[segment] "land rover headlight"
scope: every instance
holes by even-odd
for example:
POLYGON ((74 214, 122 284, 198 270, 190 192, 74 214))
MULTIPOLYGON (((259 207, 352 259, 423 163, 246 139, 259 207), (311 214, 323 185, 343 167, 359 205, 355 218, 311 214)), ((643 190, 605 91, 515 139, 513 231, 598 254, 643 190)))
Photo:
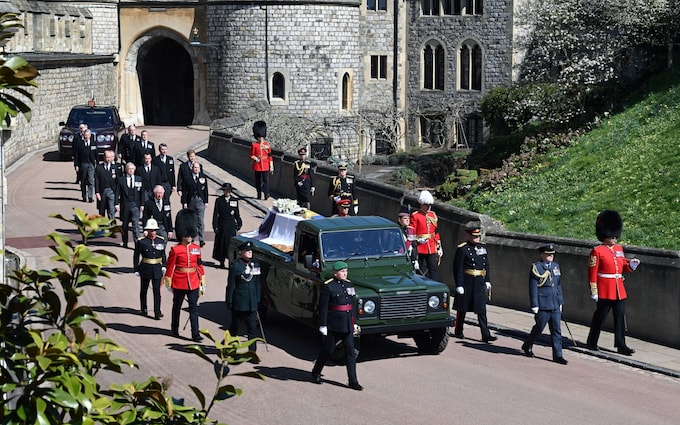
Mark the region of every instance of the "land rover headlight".
POLYGON ((440 304, 440 300, 439 296, 435 295, 431 295, 428 300, 428 304, 431 309, 436 309, 439 305, 440 304))
POLYGON ((370 315, 374 314, 376 309, 376 305, 374 301, 372 300, 367 300, 364 304, 363 310, 364 308, 365 313, 370 315))

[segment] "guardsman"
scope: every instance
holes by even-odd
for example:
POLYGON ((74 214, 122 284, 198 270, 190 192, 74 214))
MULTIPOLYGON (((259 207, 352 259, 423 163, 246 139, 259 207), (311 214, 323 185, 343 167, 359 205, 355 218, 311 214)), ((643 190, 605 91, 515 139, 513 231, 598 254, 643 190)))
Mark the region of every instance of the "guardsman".
POLYGON ((420 192, 418 200, 420 208, 411 214, 410 225, 414 228, 416 235, 417 248, 420 270, 431 279, 438 280, 438 265, 443 254, 438 227, 438 218, 435 212, 430 209, 435 200, 431 193, 425 190, 420 192))
POLYGON ((179 318, 185 296, 188 301, 192 340, 199 343, 203 339, 199 332, 198 311, 198 302, 199 296, 205 294, 205 275, 200 246, 191 240, 198 234, 197 212, 190 209, 183 209, 178 212, 175 223, 175 230, 179 243, 171 248, 167 260, 167 268, 164 278, 165 285, 171 288, 173 293, 173 302, 171 324, 172 336, 179 337, 179 318))
POLYGON ((307 149, 304 147, 298 150, 299 159, 294 162, 294 181, 297 197, 297 201, 300 207, 311 209, 311 198, 314 194, 315 190, 313 179, 312 162, 306 159, 307 149))
POLYGON ((455 326, 454 337, 464 338, 463 328, 466 312, 471 311, 476 313, 481 331, 482 341, 487 343, 497 340, 497 337, 491 335, 487 324, 486 305, 491 289, 489 265, 486 246, 480 242, 481 238, 481 225, 475 222, 468 222, 465 227, 466 241, 458 245, 454 259, 453 271, 456 287, 456 293, 453 307, 457 312, 455 326))
POLYGON ((529 275, 529 293, 531 310, 534 314, 535 322, 527 339, 522 346, 523 353, 529 357, 534 357, 532 346, 545 327, 546 322, 549 326, 551 337, 553 362, 565 365, 569 362, 562 357, 561 314, 563 303, 563 296, 560 281, 561 273, 559 264, 554 261, 555 248, 553 244, 547 244, 538 248, 540 260, 532 265, 529 275))
POLYGON ((151 282, 154 304, 154 316, 155 320, 159 320, 163 315, 161 311, 161 296, 160 292, 161 280, 166 270, 166 256, 165 251, 166 241, 162 236, 156 235, 159 227, 156 221, 152 218, 147 220, 144 229, 147 234, 136 242, 133 258, 134 274, 140 277, 140 311, 143 316, 148 316, 147 305, 147 296, 149 284, 151 282))
POLYGON ((325 337, 323 342, 322 349, 316 361, 312 371, 312 383, 321 384, 321 373, 326 362, 331 356, 337 341, 342 341, 344 347, 347 371, 349 382, 349 388, 360 391, 364 388, 358 383, 356 372, 356 355, 354 349, 354 337, 361 331, 355 321, 354 300, 356 293, 352 283, 347 279, 348 271, 348 264, 342 261, 333 263, 333 270, 334 278, 328 280, 321 286, 319 294, 319 318, 320 324, 319 331, 325 337))
POLYGON ((359 206, 358 199, 354 196, 355 182, 355 176, 347 174, 348 165, 343 162, 338 165, 338 175, 332 178, 330 182, 328 193, 329 198, 333 201, 332 208, 332 214, 337 214, 338 212, 337 204, 342 198, 346 198, 350 200, 352 208, 350 210, 350 215, 357 215, 359 206))
POLYGON ((273 162, 271 155, 272 152, 270 144, 265 139, 267 132, 267 127, 265 121, 256 121, 253 126, 253 133, 255 140, 251 146, 250 157, 252 161, 252 165, 255 175, 255 186, 257 193, 257 198, 261 199, 263 192, 265 201, 270 195, 269 188, 269 174, 274 172, 273 162))
MULTIPOLYGON (((229 329, 231 336, 237 336, 241 320, 245 320, 248 339, 253 339, 259 337, 257 326, 258 312, 261 296, 261 284, 260 279, 261 271, 259 263, 253 261, 253 244, 250 240, 239 245, 239 259, 231 263, 229 272, 226 301, 231 313, 231 323, 229 329)), ((250 347, 251 351, 256 352, 258 345, 254 342, 250 347)))
POLYGON ((174 157, 167 155, 168 146, 164 143, 159 143, 159 155, 155 157, 153 163, 161 170, 161 184, 164 189, 164 199, 170 202, 170 195, 177 189, 176 184, 174 157))
POLYGON ((592 299, 598 303, 593 316, 587 342, 587 349, 597 351, 600 332, 603 323, 611 309, 613 313, 615 339, 614 343, 618 353, 630 356, 636 351, 627 346, 625 340, 625 301, 627 297, 623 274, 636 270, 640 263, 640 259, 634 258, 630 260, 625 258, 622 246, 616 243, 621 234, 623 223, 618 211, 604 210, 597 217, 595 226, 597 238, 603 243, 595 247, 590 252, 588 275, 592 299))

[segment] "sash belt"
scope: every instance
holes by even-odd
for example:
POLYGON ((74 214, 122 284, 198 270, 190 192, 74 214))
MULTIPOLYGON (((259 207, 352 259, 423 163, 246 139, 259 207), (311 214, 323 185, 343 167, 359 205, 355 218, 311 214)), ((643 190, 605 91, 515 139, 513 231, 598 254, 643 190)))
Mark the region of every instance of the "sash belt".
POLYGON ((330 305, 329 308, 330 310, 335 311, 351 311, 353 307, 351 304, 346 304, 348 305, 330 305))
POLYGON ((478 276, 485 277, 486 275, 486 270, 484 269, 480 270, 472 269, 465 269, 464 272, 464 274, 478 277, 478 276))

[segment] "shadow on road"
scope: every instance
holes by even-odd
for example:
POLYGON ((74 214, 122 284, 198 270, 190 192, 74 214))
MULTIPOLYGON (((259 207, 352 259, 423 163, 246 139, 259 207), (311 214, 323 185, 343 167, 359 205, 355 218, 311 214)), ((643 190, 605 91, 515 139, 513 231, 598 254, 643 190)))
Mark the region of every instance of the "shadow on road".
POLYGON ((68 160, 60 155, 58 151, 52 151, 48 152, 43 153, 43 161, 48 162, 68 162, 71 160, 68 160))

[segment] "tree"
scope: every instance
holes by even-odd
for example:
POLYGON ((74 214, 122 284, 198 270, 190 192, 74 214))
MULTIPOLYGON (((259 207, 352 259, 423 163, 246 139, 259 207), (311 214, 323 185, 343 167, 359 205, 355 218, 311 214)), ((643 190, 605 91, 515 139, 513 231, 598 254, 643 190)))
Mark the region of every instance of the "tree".
MULTIPOLYGON (((0 416, 5 424, 197 424, 218 423, 209 418, 210 411, 216 402, 241 394, 241 390, 223 383, 229 372, 229 365, 259 361, 255 353, 246 350, 255 340, 242 343, 226 331, 222 341, 218 341, 206 330, 200 331, 215 343, 215 360, 206 355, 198 344, 185 346, 185 350, 209 362, 217 381, 214 393, 209 398, 194 386, 190 386, 200 403, 200 407, 185 406, 182 400, 176 400, 167 393, 169 382, 151 377, 143 383, 134 382, 105 389, 98 384, 96 377, 100 371, 122 372, 123 367, 138 367, 132 361, 116 358, 113 353, 126 351, 114 341, 101 336, 99 331, 106 331, 106 326, 89 306, 79 305, 79 298, 87 288, 105 288, 100 279, 108 276, 104 268, 116 262, 115 254, 104 250, 90 250, 85 243, 95 235, 108 236, 117 229, 108 218, 89 215, 76 208, 73 219, 57 215, 53 217, 75 224, 84 241, 76 245, 69 239, 57 233, 48 234, 55 255, 51 259, 62 266, 48 270, 16 269, 10 277, 14 284, 0 284, 0 385, 2 392, 0 416), (60 294, 54 281, 62 288, 60 294), (88 330, 94 328, 94 335, 88 330)), ((258 372, 246 372, 239 375, 263 379, 258 372)))

